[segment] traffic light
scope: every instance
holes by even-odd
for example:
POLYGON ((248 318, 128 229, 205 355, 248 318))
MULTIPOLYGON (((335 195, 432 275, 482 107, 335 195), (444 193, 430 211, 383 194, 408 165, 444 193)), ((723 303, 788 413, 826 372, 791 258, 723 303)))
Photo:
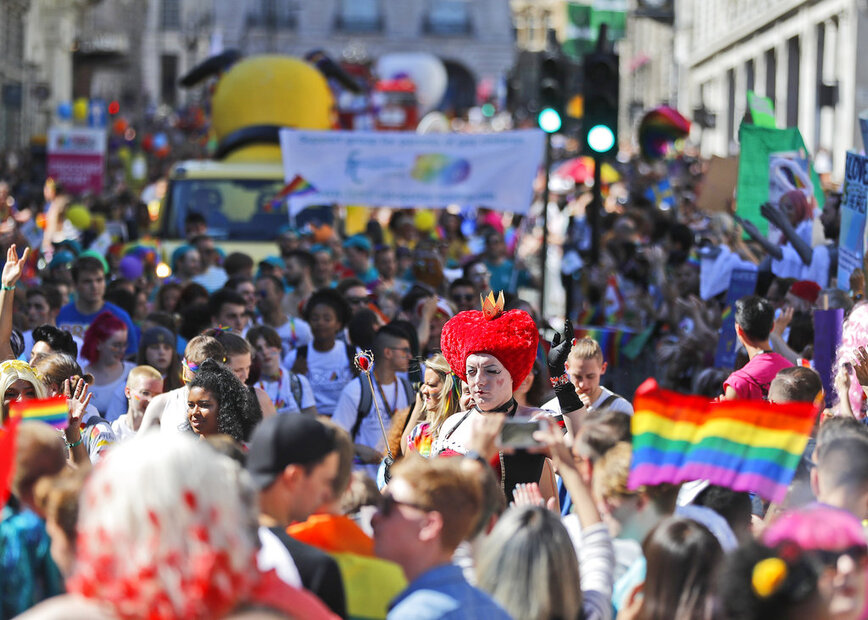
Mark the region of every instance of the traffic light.
POLYGON ((596 52, 584 55, 584 116, 582 124, 582 146, 586 154, 593 156, 610 155, 617 153, 619 82, 619 55, 609 52, 596 52))
POLYGON ((540 62, 539 97, 539 113, 537 119, 539 127, 548 133, 555 133, 561 129, 565 110, 565 101, 564 82, 565 78, 564 59, 557 51, 546 51, 541 53, 540 62))

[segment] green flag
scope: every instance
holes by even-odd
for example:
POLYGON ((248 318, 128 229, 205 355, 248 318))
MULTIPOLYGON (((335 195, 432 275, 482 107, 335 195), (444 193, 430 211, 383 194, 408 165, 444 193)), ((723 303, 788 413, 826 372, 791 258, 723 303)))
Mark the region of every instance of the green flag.
POLYGON ((747 93, 748 107, 750 111, 752 120, 754 125, 762 127, 775 128, 776 126, 774 108, 774 104, 770 98, 760 96, 749 90, 747 93))
POLYGON ((626 0, 589 0, 585 2, 566 2, 567 22, 565 40, 562 46, 565 53, 576 58, 580 58, 587 53, 593 52, 596 48, 598 33, 600 24, 604 23, 608 25, 608 41, 624 38, 626 29, 627 4, 626 0))
MULTIPOLYGON (((760 213, 760 205, 769 200, 769 157, 771 153, 806 151, 803 140, 798 128, 779 129, 759 126, 743 122, 739 129, 740 150, 736 198, 738 215, 754 223, 763 235, 768 233, 768 223, 760 213)), ((819 178, 809 162, 811 180, 818 206, 823 207, 824 197, 819 178)))

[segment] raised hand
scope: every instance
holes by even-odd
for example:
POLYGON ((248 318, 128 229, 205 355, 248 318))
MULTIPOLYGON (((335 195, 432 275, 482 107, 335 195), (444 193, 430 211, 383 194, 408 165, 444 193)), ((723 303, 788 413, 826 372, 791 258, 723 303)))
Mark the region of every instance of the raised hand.
POLYGON ((11 244, 7 251, 6 262, 0 276, 0 283, 5 287, 10 287, 14 286, 22 275, 24 265, 29 257, 30 252, 30 248, 26 247, 21 257, 18 256, 16 244, 11 244))
POLYGON ((566 362, 573 344, 574 332, 571 322, 567 319, 564 324, 563 331, 555 334, 551 342, 551 346, 547 356, 547 364, 552 378, 560 377, 563 373, 566 362))
POLYGON ((868 348, 865 346, 860 346, 855 351, 853 357, 852 366, 859 384, 864 387, 868 387, 868 348))

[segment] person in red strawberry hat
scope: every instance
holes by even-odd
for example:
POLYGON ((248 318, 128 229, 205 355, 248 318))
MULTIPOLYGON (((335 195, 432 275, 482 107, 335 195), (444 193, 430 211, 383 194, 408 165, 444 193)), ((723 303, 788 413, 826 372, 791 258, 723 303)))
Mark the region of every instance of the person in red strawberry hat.
MULTIPOLYGON (((516 484, 539 482, 544 498, 554 494, 554 476, 543 455, 524 451, 497 451, 492 454, 490 437, 498 431, 504 420, 527 421, 546 419, 551 414, 541 409, 518 405, 513 394, 532 368, 536 354, 539 336, 535 322, 528 313, 522 310, 503 311, 503 294, 496 299, 490 292, 480 311, 467 311, 459 313, 444 325, 441 338, 442 351, 454 373, 469 385, 474 404, 469 410, 454 415, 445 422, 432 448, 432 455, 464 455, 490 462, 501 480, 501 486, 510 501, 516 484)), ((572 420, 583 405, 563 369, 573 340, 572 326, 567 322, 562 333, 555 334, 547 360, 554 389, 566 419, 572 420)))

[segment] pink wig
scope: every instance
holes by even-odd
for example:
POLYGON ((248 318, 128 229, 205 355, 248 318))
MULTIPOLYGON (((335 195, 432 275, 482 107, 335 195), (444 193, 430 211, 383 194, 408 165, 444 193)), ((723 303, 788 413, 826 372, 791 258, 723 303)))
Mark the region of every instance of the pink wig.
MULTIPOLYGON (((841 342, 836 353, 836 362, 835 369, 839 369, 846 362, 851 362, 854 358, 854 354, 857 348, 868 343, 868 303, 862 302, 854 307, 843 324, 841 342)), ((851 369, 851 383, 849 395, 850 402, 854 416, 859 420, 865 416, 862 412, 862 389, 854 373, 851 369)), ((839 393, 839 399, 845 396, 839 393)))
POLYGON ((98 359, 99 355, 98 350, 99 345, 106 341, 113 335, 118 332, 127 330, 126 324, 109 311, 105 311, 98 315, 85 332, 83 345, 81 355, 90 362, 95 363, 98 359))

